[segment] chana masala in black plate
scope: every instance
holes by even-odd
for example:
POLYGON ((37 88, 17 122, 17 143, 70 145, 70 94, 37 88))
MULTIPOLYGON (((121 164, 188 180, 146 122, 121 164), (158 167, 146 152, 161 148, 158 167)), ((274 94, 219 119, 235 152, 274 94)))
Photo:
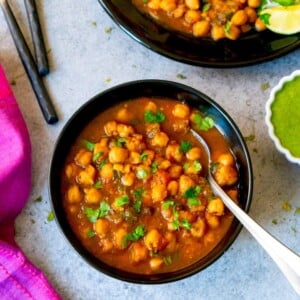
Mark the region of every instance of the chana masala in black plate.
MULTIPOLYGON (((214 195, 206 178, 207 169, 212 168, 215 178, 232 199, 247 208, 244 201, 251 199, 251 167, 245 172, 243 159, 239 150, 230 144, 223 133, 217 127, 218 120, 203 107, 188 104, 193 102, 187 91, 180 93, 180 89, 187 87, 168 82, 145 81, 132 83, 137 86, 136 95, 142 92, 140 88, 144 87, 144 96, 130 97, 119 91, 120 99, 113 97, 115 104, 97 112, 90 110, 91 118, 78 123, 66 141, 68 145, 63 145, 63 136, 68 136, 67 132, 63 132, 53 157, 50 178, 50 188, 55 212, 65 234, 78 251, 96 267, 110 275, 133 282, 162 282, 174 280, 192 274, 213 261, 204 262, 217 249, 213 259, 221 255, 220 250, 231 243, 239 231, 237 222, 218 196, 214 195), (208 166, 206 154, 190 129, 197 131, 211 145, 213 164, 208 166), (173 97, 152 93, 159 87, 178 89, 173 97), (165 274, 177 274, 168 278, 165 274), (63 152, 63 156, 56 156, 63 152)), ((96 102, 90 101, 81 111, 96 102)), ((70 121, 70 125, 76 119, 76 115, 70 121)), ((126 88, 126 84, 115 89, 126 88)), ((110 100, 103 95, 103 99, 110 100)))

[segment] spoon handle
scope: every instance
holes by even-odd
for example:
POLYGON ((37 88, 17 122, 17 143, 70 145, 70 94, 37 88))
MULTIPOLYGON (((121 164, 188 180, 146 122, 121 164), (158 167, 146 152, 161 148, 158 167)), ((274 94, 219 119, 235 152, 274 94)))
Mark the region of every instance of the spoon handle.
POLYGON ((244 226, 253 236, 273 259, 280 269, 285 275, 297 293, 300 295, 300 258, 298 255, 278 241, 278 240, 265 230, 242 210, 223 190, 215 181, 211 175, 209 175, 208 178, 214 192, 221 197, 224 203, 229 209, 244 226))

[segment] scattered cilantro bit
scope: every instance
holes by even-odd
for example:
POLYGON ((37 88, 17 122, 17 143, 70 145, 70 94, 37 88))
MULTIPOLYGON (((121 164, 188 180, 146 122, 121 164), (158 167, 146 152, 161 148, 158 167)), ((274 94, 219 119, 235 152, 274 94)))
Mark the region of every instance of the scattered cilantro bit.
POLYGON ((102 201, 99 207, 95 209, 88 207, 87 206, 84 210, 84 214, 85 213, 90 222, 94 223, 95 222, 100 218, 104 217, 105 216, 109 213, 110 208, 109 204, 105 201, 102 201))
POLYGON ((104 29, 105 33, 107 33, 108 34, 112 32, 112 27, 107 27, 104 29))
POLYGON ((133 204, 133 207, 136 213, 140 213, 141 211, 142 204, 142 200, 140 199, 136 200, 133 204))
POLYGON ((187 161, 185 164, 184 162, 183 169, 186 170, 190 167, 190 165, 187 161))
POLYGON ((264 82, 266 83, 262 83, 261 86, 261 90, 263 91, 267 90, 270 86, 268 82, 264 82))
POLYGON ((200 199, 196 198, 188 198, 187 200, 188 206, 189 206, 191 207, 200 205, 201 203, 200 199))
POLYGON ((96 189, 101 189, 103 185, 102 181, 100 180, 98 180, 94 185, 93 187, 96 189))
POLYGON ((87 236, 90 238, 94 237, 96 235, 95 231, 91 230, 90 229, 87 233, 87 236))
POLYGON ((111 82, 111 78, 110 77, 106 77, 105 80, 106 84, 107 83, 111 82))
POLYGON ((191 142, 187 141, 181 141, 179 149, 180 152, 184 152, 185 153, 189 151, 192 147, 192 146, 191 142))
POLYGON ((103 168, 102 167, 108 162, 106 161, 108 160, 104 159, 102 160, 98 163, 97 167, 99 170, 103 168))
POLYGON ((126 143, 126 138, 125 137, 121 137, 119 138, 115 141, 115 145, 118 147, 123 147, 126 143))
POLYGON ((270 20, 271 14, 267 13, 263 13, 265 14, 260 14, 259 17, 266 25, 270 25, 269 18, 270 20))
POLYGON ((150 110, 146 110, 144 114, 144 118, 146 123, 162 123, 166 118, 164 114, 161 110, 157 110, 156 113, 155 113, 150 110))
POLYGON ((83 143, 85 148, 90 151, 93 151, 95 146, 95 143, 89 142, 91 141, 84 140, 83 143))
POLYGON ((137 241, 145 235, 146 231, 144 226, 143 225, 139 225, 130 233, 126 234, 123 240, 123 248, 127 247, 128 241, 137 241))
POLYGON ((197 160, 196 159, 193 163, 194 170, 197 172, 201 171, 202 170, 202 166, 200 162, 197 160))
POLYGON ((185 220, 182 220, 181 225, 184 229, 190 230, 192 227, 192 226, 188 220, 187 219, 183 219, 185 220))
POLYGON ((286 211, 291 211, 292 207, 291 204, 286 201, 282 204, 282 209, 286 211))
POLYGON ((177 78, 182 79, 186 79, 187 77, 185 75, 178 73, 176 76, 177 78))
POLYGON ((254 141, 255 139, 255 135, 253 134, 248 135, 250 136, 246 136, 244 137, 245 141, 254 141))
POLYGON ((114 202, 117 207, 121 207, 129 203, 129 197, 126 195, 122 195, 122 196, 115 198, 115 201, 114 202))
POLYGON ((225 24, 224 30, 226 34, 230 34, 230 31, 232 23, 229 21, 227 21, 226 26, 225 24))
POLYGON ((272 222, 275 226, 276 225, 278 224, 278 220, 277 219, 273 219, 272 222))
POLYGON ((99 152, 97 152, 97 153, 93 155, 93 162, 96 162, 103 154, 103 152, 101 151, 99 152))
POLYGON ((197 197, 201 191, 202 190, 201 186, 197 185, 198 186, 191 187, 185 191, 183 195, 186 199, 193 198, 197 197))
POLYGON ((162 206, 163 209, 166 210, 172 206, 176 205, 174 204, 176 203, 172 200, 165 200, 162 206))
POLYGON ((172 261, 172 257, 169 255, 166 256, 165 257, 164 255, 163 260, 165 264, 165 265, 169 266, 167 265, 171 265, 172 261))
POLYGON ((295 214, 300 214, 300 207, 299 207, 295 209, 295 214))
POLYGON ((211 6, 211 4, 209 3, 205 3, 202 9, 203 12, 206 12, 210 10, 211 6))
POLYGON ((95 27, 97 26, 97 22, 95 21, 94 21, 90 24, 95 27))
POLYGON ((143 193, 146 191, 142 188, 139 188, 132 192, 133 195, 136 200, 142 200, 143 193))
POLYGON ((143 4, 144 2, 145 4, 150 0, 143 0, 143 4))
POLYGON ((140 154, 140 158, 143 162, 144 161, 148 158, 148 154, 145 152, 144 152, 140 154))
POLYGON ((196 126, 197 129, 200 130, 206 131, 210 129, 214 126, 214 121, 211 117, 205 116, 207 117, 203 117, 199 114, 195 114, 193 121, 196 126))
POLYGON ((212 162, 210 165, 210 170, 212 173, 213 175, 217 170, 217 169, 220 164, 219 162, 212 162))
POLYGON ((43 199, 41 195, 40 195, 33 201, 36 202, 42 202, 43 199))
POLYGON ((147 171, 144 169, 138 169, 136 173, 137 178, 140 179, 145 179, 148 175, 147 171))
POLYGON ((49 222, 50 222, 54 220, 55 216, 53 211, 51 211, 48 213, 47 220, 49 222))
POLYGON ((151 165, 151 173, 153 173, 157 172, 158 168, 158 162, 153 162, 151 165))

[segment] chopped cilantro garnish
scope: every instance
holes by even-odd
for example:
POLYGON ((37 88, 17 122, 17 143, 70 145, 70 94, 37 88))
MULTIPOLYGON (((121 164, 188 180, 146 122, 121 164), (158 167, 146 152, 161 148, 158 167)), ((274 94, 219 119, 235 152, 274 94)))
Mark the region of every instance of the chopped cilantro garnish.
POLYGON ((95 209, 91 208, 92 207, 87 207, 84 209, 84 213, 85 213, 90 222, 94 223, 95 222, 100 218, 105 217, 109 212, 110 208, 109 204, 105 201, 102 201, 99 207, 95 209))
POLYGON ((295 214, 300 214, 300 207, 299 207, 295 209, 295 214))
POLYGON ((188 78, 184 75, 180 73, 179 72, 176 76, 177 78, 181 79, 185 79, 188 78))
POLYGON ((101 151, 99 152, 97 152, 97 153, 93 155, 93 162, 96 162, 103 154, 103 152, 101 151))
POLYGON ((55 217, 54 213, 55 212, 51 211, 48 213, 47 220, 48 222, 53 221, 55 217))
POLYGON ((200 199, 196 198, 188 198, 187 200, 188 204, 190 207, 200 205, 201 203, 200 199))
POLYGON ((269 20, 271 16, 271 14, 267 13, 263 13, 265 14, 261 14, 260 13, 259 18, 267 25, 271 24, 269 22, 269 20))
POLYGON ((103 183, 102 182, 101 180, 98 180, 94 185, 93 187, 96 189, 98 189, 102 188, 103 183))
POLYGON ((90 238, 94 237, 96 235, 95 231, 91 230, 90 229, 87 233, 87 236, 90 238))
POLYGON ((278 220, 277 219, 273 219, 272 222, 275 226, 276 225, 278 224, 278 220))
POLYGON ((146 152, 142 152, 144 153, 140 154, 140 158, 143 162, 144 161, 148 158, 148 154, 146 152))
POLYGON ((39 196, 33 201, 38 202, 42 202, 43 199, 41 195, 39 196))
POLYGON ((211 4, 209 3, 205 3, 203 6, 202 11, 205 12, 209 11, 210 7, 211 9, 211 4))
POLYGON ((253 134, 248 135, 250 136, 246 136, 244 137, 245 141, 254 141, 255 139, 255 135, 253 134))
POLYGON ((126 143, 126 138, 125 137, 121 137, 119 138, 115 141, 115 145, 118 147, 123 147, 126 143))
POLYGON ((107 163, 107 160, 105 159, 101 160, 97 165, 97 167, 99 170, 103 168, 102 167, 107 163))
POLYGON ((172 200, 165 200, 162 206, 163 209, 166 210, 170 207, 175 205, 175 202, 172 200))
POLYGON ((151 173, 153 173, 157 172, 158 168, 158 162, 153 162, 151 165, 151 173))
POLYGON ((144 226, 142 225, 138 225, 132 232, 125 235, 123 242, 123 247, 125 248, 127 245, 128 241, 137 241, 145 235, 146 231, 144 226))
POLYGON ((261 90, 263 91, 267 90, 270 86, 268 82, 264 82, 266 83, 262 83, 261 86, 261 90))
POLYGON ((136 173, 137 178, 141 179, 145 179, 148 175, 147 171, 144 169, 138 169, 136 173))
POLYGON ((91 141, 84 140, 83 143, 86 149, 90 151, 93 151, 95 146, 95 143, 89 142, 91 141))
POLYGON ((198 196, 202 189, 201 186, 197 185, 198 186, 191 187, 185 191, 183 196, 187 199, 192 198, 194 198, 198 196))
POLYGON ((286 201, 282 204, 282 209, 286 211, 291 211, 292 207, 290 203, 286 201))
POLYGON ((117 207, 121 207, 129 203, 129 197, 126 195, 122 195, 122 196, 115 198, 115 201, 114 202, 117 207))
POLYGON ((194 170, 197 172, 201 171, 202 167, 201 163, 197 160, 196 159, 193 163, 194 170))
POLYGON ((142 200, 140 199, 136 200, 133 204, 133 207, 136 213, 140 213, 141 211, 142 204, 142 200))
POLYGON ((184 229, 190 230, 192 227, 192 226, 188 220, 187 219, 183 219, 185 220, 182 220, 181 225, 184 229))
POLYGON ((136 200, 142 200, 142 196, 145 191, 143 188, 139 188, 132 192, 133 195, 136 200))
POLYGON ((156 113, 155 113, 150 110, 146 110, 144 114, 144 118, 146 123, 162 123, 166 118, 164 114, 161 110, 157 110, 156 113))
POLYGON ((164 255, 163 260, 165 264, 165 265, 169 266, 167 265, 171 265, 172 261, 172 257, 169 255, 166 256, 165 257, 164 255))
POLYGON ((225 24, 224 30, 226 34, 230 34, 230 31, 232 23, 229 21, 227 21, 226 26, 225 24))
POLYGON ((212 172, 213 175, 217 170, 217 169, 220 164, 219 162, 212 162, 209 167, 210 167, 210 171, 212 172))
POLYGON ((214 126, 214 121, 211 117, 205 116, 207 117, 203 117, 199 114, 195 114, 193 121, 193 122, 198 130, 201 130, 206 131, 210 129, 214 126))
POLYGON ((181 141, 179 149, 180 152, 184 152, 185 153, 189 151, 192 147, 192 146, 191 142, 187 141, 181 141))

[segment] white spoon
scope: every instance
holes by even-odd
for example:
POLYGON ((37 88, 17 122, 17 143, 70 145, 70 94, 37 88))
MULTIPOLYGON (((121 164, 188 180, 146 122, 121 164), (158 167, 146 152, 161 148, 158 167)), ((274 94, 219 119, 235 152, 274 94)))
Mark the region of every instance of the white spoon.
MULTIPOLYGON (((223 190, 218 184, 211 173, 210 167, 208 167, 208 171, 207 178, 214 193, 221 198, 226 206, 235 216, 252 235, 271 257, 283 273, 299 296, 300 294, 300 256, 298 255, 280 242, 264 229, 244 212, 223 190)), ((208 156, 209 166, 212 163, 210 149, 205 140, 195 131, 191 129, 192 133, 203 146, 208 156)))

